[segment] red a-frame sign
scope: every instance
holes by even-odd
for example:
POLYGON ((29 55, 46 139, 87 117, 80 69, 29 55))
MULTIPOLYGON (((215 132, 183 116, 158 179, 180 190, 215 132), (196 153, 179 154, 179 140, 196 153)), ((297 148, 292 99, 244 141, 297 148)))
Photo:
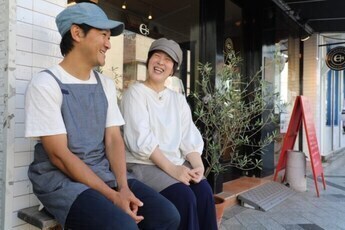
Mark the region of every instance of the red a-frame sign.
POLYGON ((281 170, 286 168, 287 154, 288 150, 293 150, 296 138, 303 120, 310 156, 310 160, 313 173, 313 177, 315 184, 317 195, 319 198, 319 192, 318 188, 317 179, 320 175, 322 178, 323 186, 326 190, 322 164, 316 136, 315 128, 312 114, 307 98, 303 96, 297 96, 291 116, 287 132, 284 138, 283 144, 279 160, 276 169, 274 177, 274 181, 276 181, 278 172, 281 170))

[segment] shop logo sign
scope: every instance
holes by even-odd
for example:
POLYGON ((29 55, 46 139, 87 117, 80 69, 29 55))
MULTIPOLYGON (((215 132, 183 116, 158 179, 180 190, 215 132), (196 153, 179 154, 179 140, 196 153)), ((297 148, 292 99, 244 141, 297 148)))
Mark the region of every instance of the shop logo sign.
POLYGON ((145 36, 148 36, 149 34, 149 29, 146 24, 142 24, 144 23, 140 24, 140 25, 139 29, 141 34, 145 36))
POLYGON ((345 47, 341 46, 331 49, 327 54, 326 59, 326 64, 330 69, 339 71, 340 70, 344 70, 345 68, 345 47))

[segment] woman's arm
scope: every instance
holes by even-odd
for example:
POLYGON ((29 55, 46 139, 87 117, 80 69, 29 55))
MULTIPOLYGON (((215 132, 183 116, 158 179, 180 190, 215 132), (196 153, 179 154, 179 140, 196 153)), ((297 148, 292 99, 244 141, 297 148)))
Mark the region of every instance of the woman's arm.
POLYGON ((124 140, 129 150, 131 155, 137 159, 144 162, 149 162, 150 155, 155 149, 158 145, 158 139, 154 136, 150 127, 150 118, 148 110, 146 103, 146 96, 139 84, 141 83, 137 83, 131 86, 124 94, 121 103, 121 111, 126 123, 123 127, 124 140))
POLYGON ((187 154, 186 158, 190 163, 191 164, 193 169, 190 172, 191 180, 196 183, 200 182, 202 180, 204 172, 204 167, 200 154, 197 152, 192 152, 188 154, 187 154))
POLYGON ((189 185, 192 178, 193 177, 189 174, 191 170, 187 167, 183 165, 176 165, 174 164, 167 158, 164 155, 157 146, 151 155, 150 154, 150 159, 151 161, 165 172, 177 180, 187 185, 189 185))

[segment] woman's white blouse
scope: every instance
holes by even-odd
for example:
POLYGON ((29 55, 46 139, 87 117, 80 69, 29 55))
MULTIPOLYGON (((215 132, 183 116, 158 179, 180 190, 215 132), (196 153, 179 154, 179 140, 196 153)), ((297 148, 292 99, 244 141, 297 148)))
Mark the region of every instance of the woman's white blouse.
POLYGON ((167 88, 159 93, 158 93, 141 83, 135 83, 124 93, 121 104, 122 113, 125 120, 125 124, 123 128, 124 139, 126 144, 126 153, 127 163, 153 164, 149 158, 152 153, 157 146, 170 161, 177 165, 181 165, 185 161, 185 157, 188 153, 195 152, 202 153, 203 147, 203 142, 202 137, 192 120, 190 108, 184 96, 167 88))

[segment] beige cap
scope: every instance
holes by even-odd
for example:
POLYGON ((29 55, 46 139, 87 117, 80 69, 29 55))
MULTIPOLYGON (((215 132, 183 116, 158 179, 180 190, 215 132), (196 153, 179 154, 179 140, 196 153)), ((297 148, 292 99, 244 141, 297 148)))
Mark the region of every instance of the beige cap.
POLYGON ((167 38, 160 38, 152 43, 150 48, 149 51, 150 52, 156 50, 160 50, 165 52, 166 53, 180 66, 182 62, 182 51, 179 45, 175 41, 166 39, 167 38))

